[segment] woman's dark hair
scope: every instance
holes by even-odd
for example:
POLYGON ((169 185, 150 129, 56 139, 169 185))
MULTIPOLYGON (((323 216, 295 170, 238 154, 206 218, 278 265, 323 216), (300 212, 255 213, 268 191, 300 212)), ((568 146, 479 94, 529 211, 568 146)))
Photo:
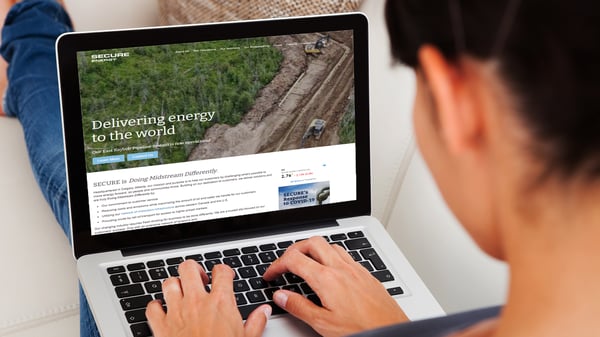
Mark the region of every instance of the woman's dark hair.
POLYGON ((385 10, 393 57, 397 60, 413 68, 419 68, 417 53, 420 47, 429 44, 436 46, 450 62, 454 62, 462 55, 468 55, 477 59, 498 61, 500 75, 507 84, 516 101, 518 113, 534 140, 533 153, 546 162, 547 168, 546 174, 558 171, 564 178, 582 172, 593 178, 600 177, 600 0, 388 0, 385 10))

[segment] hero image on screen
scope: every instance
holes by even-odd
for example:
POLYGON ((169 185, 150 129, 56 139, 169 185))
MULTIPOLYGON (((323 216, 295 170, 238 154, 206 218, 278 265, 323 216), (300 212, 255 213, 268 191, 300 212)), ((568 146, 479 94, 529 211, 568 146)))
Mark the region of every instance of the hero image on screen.
POLYGON ((88 173, 191 161, 353 143, 355 139, 354 118, 354 67, 352 30, 271 37, 216 41, 78 52, 78 66, 87 168, 88 173))

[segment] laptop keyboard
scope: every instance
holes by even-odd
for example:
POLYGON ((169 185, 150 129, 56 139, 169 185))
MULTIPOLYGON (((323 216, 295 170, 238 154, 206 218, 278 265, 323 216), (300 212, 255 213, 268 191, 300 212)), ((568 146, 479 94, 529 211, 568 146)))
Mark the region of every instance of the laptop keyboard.
MULTIPOLYGON (((186 259, 193 259, 203 266, 210 278, 213 267, 217 264, 225 263, 234 270, 236 275, 233 284, 236 301, 242 317, 245 320, 251 312, 260 305, 267 303, 273 307, 273 315, 286 313, 271 300, 275 290, 284 289, 301 294, 314 303, 320 305, 319 298, 303 279, 291 273, 284 274, 274 281, 266 282, 262 276, 271 263, 283 254, 293 241, 282 241, 274 243, 237 248, 158 260, 113 266, 106 269, 125 317, 129 324, 134 337, 146 337, 152 335, 145 315, 146 305, 153 299, 163 299, 162 283, 167 277, 178 277, 178 265, 186 259)), ((353 258, 371 272, 373 276, 383 283, 395 280, 393 276, 361 230, 325 236, 323 237, 330 243, 337 244, 346 249, 353 258)), ((405 293, 401 287, 386 287, 391 296, 405 293)), ((210 289, 210 283, 206 288, 210 289)))

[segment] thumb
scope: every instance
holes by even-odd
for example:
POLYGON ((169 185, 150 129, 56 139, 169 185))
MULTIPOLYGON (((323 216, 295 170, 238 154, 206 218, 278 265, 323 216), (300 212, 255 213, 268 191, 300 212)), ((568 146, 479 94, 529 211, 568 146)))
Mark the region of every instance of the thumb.
POLYGON ((277 290, 273 296, 273 301, 279 306, 294 316, 305 322, 310 324, 311 320, 319 315, 319 311, 322 309, 300 294, 286 290, 277 290))
POLYGON ((268 320, 272 313, 272 309, 270 305, 266 304, 259 307, 254 310, 248 317, 245 323, 244 327, 245 333, 245 337, 260 337, 263 333, 266 326, 268 320))

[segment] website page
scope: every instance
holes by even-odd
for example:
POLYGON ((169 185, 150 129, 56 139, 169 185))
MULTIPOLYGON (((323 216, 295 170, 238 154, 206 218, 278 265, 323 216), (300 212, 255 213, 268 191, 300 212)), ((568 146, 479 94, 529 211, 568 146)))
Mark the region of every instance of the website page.
POLYGON ((352 30, 319 33, 92 51, 78 52, 78 62, 92 236, 96 235, 206 220, 356 200, 354 70, 352 30))

